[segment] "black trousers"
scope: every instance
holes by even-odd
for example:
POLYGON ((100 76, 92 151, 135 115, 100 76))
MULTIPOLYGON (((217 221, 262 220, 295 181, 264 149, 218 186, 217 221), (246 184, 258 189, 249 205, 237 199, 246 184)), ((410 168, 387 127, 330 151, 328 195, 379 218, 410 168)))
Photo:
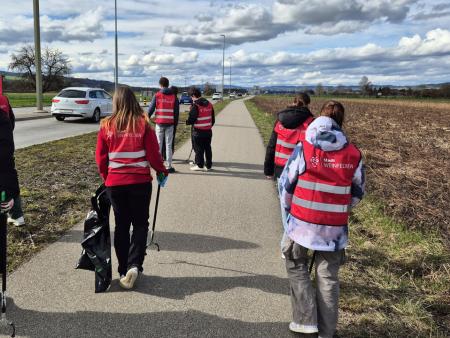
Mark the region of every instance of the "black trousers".
POLYGON ((113 208, 115 217, 115 224, 114 245, 118 261, 118 271, 120 275, 126 274, 127 270, 133 267, 137 267, 139 271, 143 271, 142 267, 146 251, 147 239, 149 224, 149 211, 152 188, 152 184, 150 183, 108 187, 107 192, 113 208), (132 223, 133 230, 130 240, 130 227, 132 223))
POLYGON ((202 169, 205 165, 205 157, 206 159, 206 168, 210 169, 212 166, 212 151, 211 147, 212 135, 193 135, 193 146, 195 153, 195 163, 202 169))

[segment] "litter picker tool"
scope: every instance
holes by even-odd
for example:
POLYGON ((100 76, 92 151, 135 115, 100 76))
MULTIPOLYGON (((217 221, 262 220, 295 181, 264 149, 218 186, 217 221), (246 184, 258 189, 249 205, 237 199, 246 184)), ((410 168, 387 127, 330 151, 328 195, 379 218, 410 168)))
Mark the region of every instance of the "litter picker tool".
MULTIPOLYGON (((160 247, 158 243, 154 241, 155 229, 156 225, 157 213, 158 209, 159 201, 160 194, 161 184, 158 184, 157 195, 155 205, 154 213, 153 222, 150 239, 147 243, 147 248, 151 247, 152 245, 156 246, 158 252, 160 251, 160 247)), ((161 175, 165 175, 163 174, 158 174, 161 175)))
MULTIPOLYGON (((11 327, 12 331, 11 337, 15 337, 15 327, 14 323, 7 320, 6 315, 6 286, 7 278, 6 280, 7 268, 7 218, 6 214, 0 212, 0 271, 2 275, 2 287, 0 295, 1 314, 0 321, 0 327, 11 327)), ((2 203, 6 201, 6 195, 3 191, 0 198, 2 203)))

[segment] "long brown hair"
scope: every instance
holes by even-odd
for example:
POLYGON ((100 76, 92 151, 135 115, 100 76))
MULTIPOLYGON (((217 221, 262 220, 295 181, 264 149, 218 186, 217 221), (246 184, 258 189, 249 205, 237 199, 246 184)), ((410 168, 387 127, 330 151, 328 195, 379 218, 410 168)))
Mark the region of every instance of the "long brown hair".
POLYGON ((326 116, 332 118, 341 128, 344 122, 345 112, 344 106, 340 103, 340 102, 332 100, 330 100, 323 105, 320 115, 322 116, 326 116))
POLYGON ((132 90, 128 87, 120 87, 114 92, 113 100, 112 115, 101 122, 103 127, 109 130, 113 129, 120 131, 135 132, 139 121, 144 118, 147 124, 149 120, 147 115, 143 111, 132 90))

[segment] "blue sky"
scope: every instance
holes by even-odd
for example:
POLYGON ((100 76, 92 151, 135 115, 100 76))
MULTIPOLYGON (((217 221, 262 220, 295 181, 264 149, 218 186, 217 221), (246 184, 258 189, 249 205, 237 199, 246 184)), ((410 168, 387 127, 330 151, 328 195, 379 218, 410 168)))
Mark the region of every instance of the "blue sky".
MULTIPOLYGON (((246 85, 313 85, 320 83, 327 85, 356 85, 364 74, 375 84, 411 85, 416 84, 450 82, 450 3, 446 0, 267 0, 260 1, 206 0, 177 1, 173 0, 118 0, 120 41, 119 46, 120 82, 133 85, 154 86, 161 75, 167 76, 175 84, 208 82, 217 83, 221 82, 222 62, 222 34, 226 34, 226 74, 231 57, 233 84, 246 85)), ((41 0, 41 25, 43 44, 62 51, 70 58, 73 76, 113 80, 114 44, 114 9, 112 0, 41 0)), ((7 0, 0 13, 0 70, 6 70, 12 53, 25 44, 33 42, 32 3, 28 0, 7 0)))

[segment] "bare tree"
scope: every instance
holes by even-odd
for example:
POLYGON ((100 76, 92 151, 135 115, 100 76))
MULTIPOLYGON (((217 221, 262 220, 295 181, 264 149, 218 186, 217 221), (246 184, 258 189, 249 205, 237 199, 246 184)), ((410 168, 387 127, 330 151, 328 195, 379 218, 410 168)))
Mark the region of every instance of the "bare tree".
POLYGON ((363 76, 359 82, 359 86, 363 94, 371 94, 372 92, 372 84, 369 80, 367 76, 363 76))
POLYGON ((320 95, 319 96, 324 94, 325 92, 324 88, 322 84, 323 83, 318 83, 315 90, 316 95, 320 95))
POLYGON ((213 94, 214 93, 214 89, 212 85, 208 82, 206 82, 204 86, 204 91, 203 89, 204 95, 209 96, 213 94))
MULTIPOLYGON (((43 87, 44 92, 51 90, 58 90, 64 85, 64 76, 70 74, 71 69, 69 60, 60 50, 47 47, 45 47, 42 57, 43 87)), ((27 82, 34 88, 36 88, 35 73, 35 51, 33 45, 26 45, 20 49, 17 53, 12 54, 9 66, 10 70, 15 70, 21 72, 24 79, 27 82)))

